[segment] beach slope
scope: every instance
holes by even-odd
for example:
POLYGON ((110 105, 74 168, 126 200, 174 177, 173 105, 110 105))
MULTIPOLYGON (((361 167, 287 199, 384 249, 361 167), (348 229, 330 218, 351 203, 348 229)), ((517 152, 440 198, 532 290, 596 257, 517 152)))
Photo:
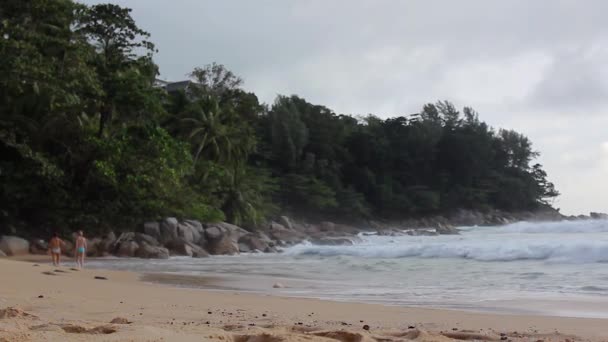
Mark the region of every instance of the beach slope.
POLYGON ((244 342, 313 341, 427 341, 474 340, 549 341, 597 341, 608 340, 608 320, 596 319, 480 314, 446 310, 423 309, 325 301, 181 288, 143 282, 137 273, 97 270, 76 271, 67 267, 54 267, 46 264, 0 259, 0 341, 190 341, 213 340, 244 342))

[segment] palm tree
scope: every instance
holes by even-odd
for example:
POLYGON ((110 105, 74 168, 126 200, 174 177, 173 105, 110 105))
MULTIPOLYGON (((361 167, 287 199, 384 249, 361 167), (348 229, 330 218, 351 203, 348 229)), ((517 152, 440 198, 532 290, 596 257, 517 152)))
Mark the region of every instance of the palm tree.
POLYGON ((222 117, 228 115, 221 110, 217 101, 211 101, 209 110, 204 110, 202 105, 198 102, 192 103, 186 111, 187 117, 181 119, 181 123, 187 126, 189 130, 188 137, 192 142, 195 149, 194 158, 195 165, 204 151, 209 158, 215 161, 219 161, 225 158, 230 159, 232 147, 232 142, 230 134, 230 128, 222 122, 222 117))

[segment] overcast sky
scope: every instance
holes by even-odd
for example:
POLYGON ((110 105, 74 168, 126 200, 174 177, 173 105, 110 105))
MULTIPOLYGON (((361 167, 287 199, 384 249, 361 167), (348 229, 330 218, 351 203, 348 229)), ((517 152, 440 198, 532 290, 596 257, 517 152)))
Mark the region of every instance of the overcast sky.
POLYGON ((150 32, 159 51, 156 57, 164 80, 180 80, 195 67, 218 61, 244 78, 246 89, 255 92, 263 102, 271 103, 277 94, 298 94, 313 103, 325 105, 338 113, 359 114, 373 113, 383 117, 414 113, 425 103, 445 99, 452 101, 459 107, 470 105, 480 112, 480 117, 494 126, 515 129, 529 136, 542 154, 539 159, 562 195, 554 204, 567 214, 608 211, 608 32, 608 1, 513 0, 505 1, 472 0, 468 1, 328 0, 216 0, 123 0, 114 2, 133 9, 133 16, 141 27, 150 32))

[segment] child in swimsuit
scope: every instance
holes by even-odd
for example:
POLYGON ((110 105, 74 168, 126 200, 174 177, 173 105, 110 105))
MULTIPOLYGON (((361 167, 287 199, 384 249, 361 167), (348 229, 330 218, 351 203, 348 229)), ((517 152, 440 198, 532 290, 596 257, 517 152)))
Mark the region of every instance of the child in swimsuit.
POLYGON ((55 266, 59 266, 60 264, 61 251, 61 247, 65 243, 59 238, 57 233, 54 233, 52 238, 50 239, 49 244, 49 250, 51 254, 52 258, 53 265, 55 266))
POLYGON ((78 236, 76 240, 75 246, 76 250, 75 255, 76 255, 77 267, 81 270, 84 266, 84 261, 86 254, 87 242, 86 238, 85 238, 82 230, 81 230, 79 231, 78 232, 78 236))

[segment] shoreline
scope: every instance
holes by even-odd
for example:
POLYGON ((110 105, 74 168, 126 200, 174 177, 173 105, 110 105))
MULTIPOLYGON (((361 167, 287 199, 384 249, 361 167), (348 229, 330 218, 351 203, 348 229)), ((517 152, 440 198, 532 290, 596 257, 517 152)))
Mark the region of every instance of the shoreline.
MULTIPOLYGON (((222 293, 231 293, 235 292, 257 296, 270 296, 288 299, 295 299, 318 300, 339 303, 347 303, 377 305, 391 307, 414 308, 437 310, 443 310, 481 314, 495 314, 507 316, 516 316, 521 315, 546 317, 608 319, 608 313, 605 309, 608 304, 608 298, 602 298, 586 295, 564 295, 557 297, 502 299, 482 300, 468 303, 458 302, 446 302, 442 303, 432 302, 393 302, 389 300, 378 300, 354 298, 339 298, 310 293, 302 293, 285 291, 293 288, 299 289, 315 282, 299 279, 264 276, 215 274, 201 275, 176 273, 172 272, 159 272, 124 270, 103 266, 103 264, 118 261, 124 261, 124 258, 88 258, 96 265, 88 268, 90 270, 126 272, 138 275, 137 279, 143 283, 180 289, 208 291, 222 293), (273 288, 274 283, 280 283, 287 286, 277 289, 273 288)), ((17 257, 9 257, 8 260, 23 261, 35 263, 48 263, 48 257, 40 255, 26 255, 17 257)), ((71 257, 63 267, 71 267, 74 262, 71 257)))
POLYGON ((323 340, 327 333, 338 334, 341 341, 349 341, 345 336, 359 336, 361 340, 404 340, 406 335, 421 341, 447 341, 449 336, 480 334, 491 340, 500 340, 501 336, 513 341, 544 340, 598 341, 608 339, 607 319, 577 318, 479 313, 453 310, 389 306, 286 297, 238 292, 180 288, 142 281, 140 273, 91 269, 76 272, 67 267, 55 268, 49 265, 1 259, 0 264, 3 285, 0 289, 0 309, 15 307, 40 318, 17 317, 0 319, 0 341, 61 340, 79 340, 85 334, 87 340, 117 341, 127 339, 135 341, 158 340, 163 335, 166 341, 199 341, 203 335, 208 340, 222 339, 246 341, 257 337, 257 341, 302 340, 323 340), (63 328, 67 323, 89 329, 101 326, 109 326, 116 331, 106 335, 68 333, 63 328), (115 317, 122 317, 134 323, 126 325, 108 324, 115 317), (93 276, 102 276, 108 278, 100 281, 93 276), (364 330, 363 325, 368 325, 371 330, 364 330), (42 274, 48 272, 55 275, 42 274))

